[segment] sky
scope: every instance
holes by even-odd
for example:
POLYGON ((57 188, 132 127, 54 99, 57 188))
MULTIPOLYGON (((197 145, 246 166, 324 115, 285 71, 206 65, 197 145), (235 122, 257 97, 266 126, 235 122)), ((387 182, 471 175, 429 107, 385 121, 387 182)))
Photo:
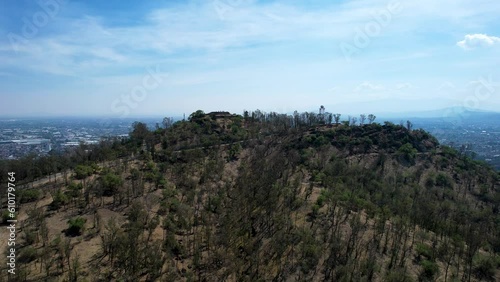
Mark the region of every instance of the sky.
POLYGON ((364 0, 316 1, 308 0, 270 1, 245 0, 139 1, 16 0, 0 2, 0 116, 107 116, 114 117, 187 115, 199 109, 207 111, 225 110, 236 113, 257 109, 282 113, 316 110, 323 104, 328 112, 349 114, 414 112, 456 107, 472 110, 500 111, 500 0, 364 0))

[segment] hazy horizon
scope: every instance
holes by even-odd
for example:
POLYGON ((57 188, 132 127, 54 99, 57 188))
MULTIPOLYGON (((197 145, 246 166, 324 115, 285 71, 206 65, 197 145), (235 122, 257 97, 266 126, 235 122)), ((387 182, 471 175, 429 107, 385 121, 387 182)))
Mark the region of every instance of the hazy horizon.
MULTIPOLYGON (((451 107, 449 108, 443 108, 435 110, 403 112, 373 112, 369 111, 353 112, 334 112, 341 114, 341 120, 346 120, 350 116, 357 116, 360 114, 374 114, 377 118, 376 122, 382 122, 388 119, 409 118, 424 119, 428 118, 433 119, 454 118, 465 115, 470 116, 471 113, 478 113, 495 114, 500 115, 500 111, 488 111, 477 109, 469 109, 461 107, 451 107)), ((177 120, 187 119, 191 113, 180 114, 169 114, 167 113, 162 115, 131 115, 124 117, 120 117, 109 115, 108 116, 102 115, 9 115, 0 115, 0 121, 11 120, 50 120, 54 119, 58 120, 67 119, 109 120, 133 121, 156 120, 160 121, 167 116, 177 120)), ((317 112, 318 109, 310 109, 301 112, 317 112)), ((289 111, 287 112, 279 112, 279 113, 292 115, 294 111, 289 111)), ((244 111, 240 112, 229 111, 232 113, 242 115, 244 111)), ((247 109, 251 112, 260 109, 247 109)))
POLYGON ((236 113, 255 109, 285 113, 316 110, 323 104, 327 111, 348 114, 373 113, 400 113, 438 110, 451 107, 498 112, 500 108, 499 85, 500 20, 500 2, 490 1, 396 1, 362 0, 331 3, 325 0, 303 3, 299 1, 225 1, 164 1, 123 3, 119 1, 79 1, 57 0, 31 1, 0 1, 0 7, 4 12, 0 17, 0 117, 155 117, 188 115, 198 109, 209 111, 225 110, 236 113))

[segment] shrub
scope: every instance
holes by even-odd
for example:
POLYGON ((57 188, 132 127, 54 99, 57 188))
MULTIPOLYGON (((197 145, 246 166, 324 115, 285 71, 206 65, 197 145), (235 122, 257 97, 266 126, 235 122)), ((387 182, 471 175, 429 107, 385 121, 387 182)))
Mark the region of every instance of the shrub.
MULTIPOLYGON (((101 177, 101 182, 104 190, 103 191, 103 195, 106 196, 110 196, 114 195, 123 184, 123 181, 121 177, 111 172, 105 174, 105 175, 101 177)), ((151 178, 154 179, 154 173, 151 178)))
POLYGON ((20 204, 21 203, 26 203, 33 202, 39 199, 41 193, 39 189, 29 189, 25 190, 20 190, 18 194, 20 204))
POLYGON ((446 187, 452 187, 452 183, 449 177, 446 175, 442 173, 439 173, 436 178, 436 184, 437 186, 446 187))
POLYGON ((311 219, 314 220, 316 219, 319 214, 319 211, 320 207, 316 204, 312 206, 312 210, 310 214, 311 219))
POLYGON ((439 266, 435 262, 427 260, 421 261, 422 271, 420 274, 420 278, 425 281, 427 280, 431 280, 438 274, 439 270, 439 266))
POLYGON ((84 230, 86 221, 86 219, 81 217, 76 217, 78 218, 70 219, 68 222, 69 227, 68 228, 66 231, 66 235, 69 236, 78 236, 82 234, 84 230))
POLYGON ((414 161, 417 151, 410 143, 407 143, 398 148, 398 154, 406 160, 410 162, 414 161))
POLYGON ((20 250, 19 255, 17 262, 26 264, 31 262, 35 260, 37 257, 37 252, 33 247, 29 246, 20 250))
POLYGON ((440 147, 443 155, 446 156, 453 158, 457 157, 458 153, 455 149, 449 146, 444 145, 440 147))
POLYGON ((325 200, 325 196, 323 194, 323 193, 317 198, 316 205, 320 207, 320 208, 323 207, 325 200))
POLYGON ((74 170, 75 174, 75 178, 80 180, 85 178, 93 174, 94 170, 93 171, 92 167, 84 165, 77 165, 74 170))
POLYGON ((430 176, 426 179, 425 183, 425 187, 429 189, 433 187, 434 187, 435 183, 436 185, 434 178, 431 176, 430 176))
POLYGON ((325 177, 326 177, 325 173, 321 172, 320 172, 315 175, 314 176, 314 182, 318 182, 322 183, 325 177))
POLYGON ((78 184, 71 182, 68 187, 68 192, 67 190, 66 195, 72 198, 76 198, 80 195, 82 188, 83 190, 83 186, 82 184, 78 184))
POLYGON ((300 266, 303 273, 308 273, 316 268, 320 255, 321 250, 320 248, 310 233, 303 234, 302 243, 301 249, 303 258, 301 261, 300 266))
POLYGON ((154 173, 150 171, 149 171, 144 174, 144 180, 151 183, 154 182, 155 178, 156 177, 154 173))
POLYGON ((429 260, 430 260, 434 259, 434 255, 432 250, 431 247, 425 244, 421 243, 417 243, 416 246, 416 251, 418 256, 421 257, 423 256, 424 257, 429 260))
POLYGON ((329 143, 329 140, 323 136, 321 136, 317 137, 313 142, 313 144, 315 147, 319 147, 321 146, 329 143))
POLYGON ((474 276, 482 281, 495 281, 495 272, 496 264, 493 258, 489 257, 480 256, 475 259, 474 264, 473 273, 474 271, 474 276))
POLYGON ((237 160, 242 148, 241 149, 241 145, 238 143, 231 145, 230 149, 228 153, 228 156, 229 160, 237 160))
POLYGON ((53 200, 51 204, 50 203, 50 208, 54 210, 57 210, 68 203, 68 199, 67 195, 60 190, 58 190, 53 196, 53 200))
POLYGON ((364 137, 361 139, 361 143, 363 147, 364 152, 368 152, 371 147, 373 146, 373 141, 368 137, 364 137))
POLYGON ((10 216, 10 212, 7 210, 3 210, 1 214, 2 222, 1 220, 2 224, 7 224, 7 221, 10 220, 15 220, 16 218, 17 213, 14 213, 14 218, 11 218, 10 216))
POLYGON ((25 235, 25 239, 26 245, 31 245, 35 243, 36 243, 37 239, 37 233, 35 233, 35 231, 30 230, 26 230, 24 231, 25 235))

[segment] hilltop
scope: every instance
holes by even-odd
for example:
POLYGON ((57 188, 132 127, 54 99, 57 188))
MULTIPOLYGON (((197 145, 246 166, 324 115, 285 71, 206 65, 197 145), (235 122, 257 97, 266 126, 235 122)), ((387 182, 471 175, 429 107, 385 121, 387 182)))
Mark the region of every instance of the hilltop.
MULTIPOLYGON (((15 170, 25 187, 17 191, 20 205, 18 239, 18 281, 103 281, 108 280, 151 281, 500 281, 500 178, 498 173, 485 163, 471 159, 469 153, 440 145, 434 137, 424 130, 414 129, 411 122, 401 125, 386 122, 379 124, 373 114, 341 121, 341 116, 327 113, 296 113, 289 115, 256 111, 238 115, 222 112, 205 114, 202 110, 191 114, 188 120, 175 122, 165 118, 164 127, 151 130, 143 123, 135 123, 129 139, 103 142, 98 145, 83 145, 71 154, 31 160, 35 169, 29 169, 28 160, 13 161, 0 168, 5 172, 15 170), (48 179, 31 184, 35 174, 48 179)), ((0 228, 1 237, 5 239, 6 229, 0 228)))

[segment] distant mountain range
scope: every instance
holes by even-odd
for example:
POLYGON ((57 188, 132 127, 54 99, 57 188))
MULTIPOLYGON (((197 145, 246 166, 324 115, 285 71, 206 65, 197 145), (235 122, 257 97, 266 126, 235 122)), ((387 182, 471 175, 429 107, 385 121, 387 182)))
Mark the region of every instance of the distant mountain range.
MULTIPOLYGON (((359 114, 375 114, 377 122, 400 120, 431 119, 435 120, 448 121, 459 120, 475 122, 486 120, 490 122, 500 120, 500 112, 477 109, 473 109, 462 107, 444 107, 433 110, 425 110, 421 111, 417 110, 413 110, 407 111, 403 108, 399 111, 382 110, 378 111, 375 109, 383 109, 383 103, 390 103, 387 101, 373 101, 370 107, 370 103, 366 102, 355 105, 349 104, 325 105, 326 111, 333 113, 341 113, 342 115, 341 119, 346 120, 348 116, 359 116, 359 114)), ((416 103, 414 108, 422 108, 420 104, 416 103)), ((314 109, 310 109, 311 112, 318 112, 314 109)), ((290 111, 286 114, 292 114, 290 111)))
MULTIPOLYGON (((467 116, 471 115, 479 117, 493 113, 499 113, 500 105, 493 102, 486 104, 486 102, 482 103, 476 108, 468 108, 463 106, 455 100, 437 97, 431 100, 425 99, 380 99, 368 101, 350 102, 338 102, 334 104, 325 103, 326 112, 341 113, 344 119, 347 115, 356 116, 363 113, 368 114, 375 114, 379 123, 381 119, 406 118, 455 118, 466 115, 467 116)), ((314 111, 317 109, 310 109, 314 111)))
POLYGON ((466 108, 460 107, 450 107, 437 110, 423 111, 408 112, 400 113, 381 113, 379 117, 394 118, 435 118, 446 119, 467 118, 480 119, 496 117, 500 117, 500 112, 496 112, 479 110, 470 110, 466 108))

